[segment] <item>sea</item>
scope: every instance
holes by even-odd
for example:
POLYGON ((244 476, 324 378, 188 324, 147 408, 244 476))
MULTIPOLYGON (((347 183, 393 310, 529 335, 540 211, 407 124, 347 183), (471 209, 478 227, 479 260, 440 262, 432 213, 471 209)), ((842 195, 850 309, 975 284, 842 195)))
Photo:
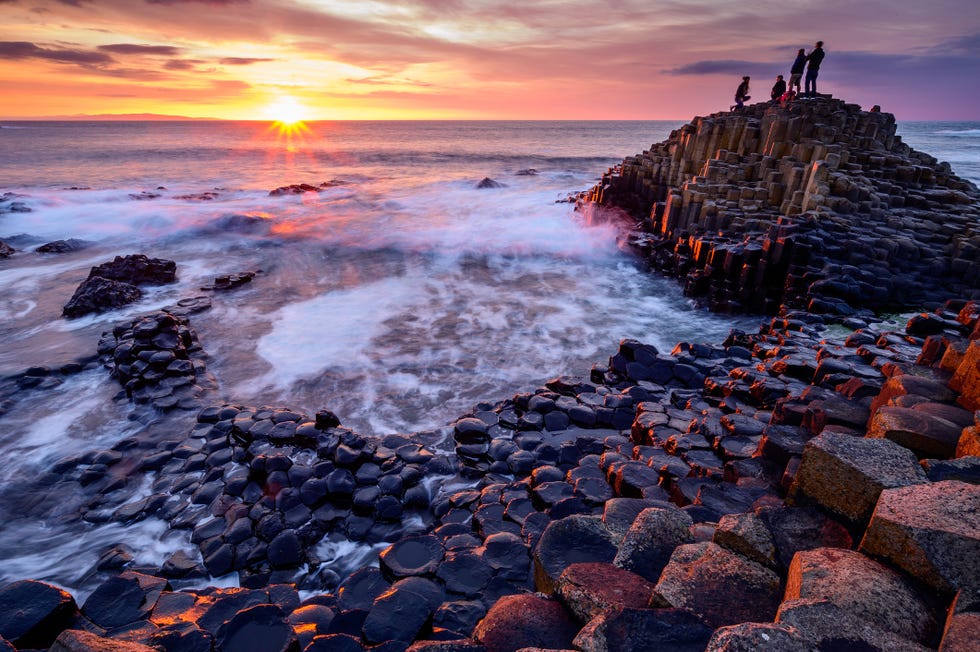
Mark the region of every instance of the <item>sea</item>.
MULTIPOLYGON (((649 274, 622 245, 622 225, 577 212, 569 197, 592 186, 607 168, 665 138, 683 122, 539 122, 511 121, 313 122, 290 127, 262 122, 188 121, 0 122, 0 239, 19 251, 0 265, 0 378, 37 366, 56 367, 94 353, 99 334, 138 315, 192 296, 209 295, 214 306, 191 317, 217 383, 208 402, 282 406, 309 413, 328 408, 362 434, 415 433, 438 439, 449 424, 480 401, 499 401, 560 375, 587 375, 593 362, 605 362, 622 338, 637 338, 669 352, 680 341, 721 342, 732 328, 757 328, 760 317, 713 315, 684 298, 676 282, 649 274), (62 308, 93 265, 135 252, 177 261, 178 283, 148 288, 142 300, 121 310, 69 320, 61 317, 62 308), (256 271, 253 281, 232 291, 206 292, 217 275, 256 271), (42 243, 69 239, 83 241, 78 251, 54 255, 33 252, 42 243), (314 193, 269 195, 275 188, 304 183, 323 187, 314 193)), ((186 541, 151 519, 130 526, 65 524, 28 501, 2 499, 31 491, 31 482, 63 457, 106 448, 147 428, 187 430, 186 419, 139 417, 103 368, 78 372, 58 387, 21 391, 0 413, 0 582, 28 577, 50 581, 85 595, 100 553, 117 543, 127 543, 140 563, 157 564, 186 541)), ((951 164, 958 174, 980 185, 980 122, 900 123, 905 142, 951 164)), ((352 566, 369 558, 371 551, 352 545, 335 549, 337 564, 352 566)))

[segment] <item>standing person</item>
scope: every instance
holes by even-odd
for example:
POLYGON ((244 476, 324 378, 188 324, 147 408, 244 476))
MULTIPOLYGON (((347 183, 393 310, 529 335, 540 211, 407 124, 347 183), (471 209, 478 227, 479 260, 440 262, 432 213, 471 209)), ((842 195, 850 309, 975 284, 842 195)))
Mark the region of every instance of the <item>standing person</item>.
POLYGON ((807 60, 807 57, 804 48, 800 48, 794 61, 791 67, 791 74, 789 82, 790 90, 795 86, 796 92, 799 93, 802 91, 801 83, 807 60))
POLYGON ((809 97, 813 97, 817 95, 816 82, 820 65, 825 55, 822 41, 817 41, 814 48, 807 57, 807 67, 805 77, 805 95, 809 97))
POLYGON ((752 98, 748 95, 749 91, 749 84, 750 76, 744 76, 735 93, 735 105, 729 108, 732 110, 743 107, 744 102, 752 98))
POLYGON ((771 101, 779 101, 782 96, 786 91, 787 86, 782 75, 777 75, 776 81, 771 91, 771 101))

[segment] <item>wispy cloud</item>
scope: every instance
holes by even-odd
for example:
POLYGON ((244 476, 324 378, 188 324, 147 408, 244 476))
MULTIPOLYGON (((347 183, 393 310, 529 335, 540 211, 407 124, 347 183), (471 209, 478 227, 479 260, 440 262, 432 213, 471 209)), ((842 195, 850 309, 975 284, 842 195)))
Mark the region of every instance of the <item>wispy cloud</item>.
POLYGON ((150 45, 122 43, 97 46, 99 51, 123 54, 175 56, 181 52, 180 48, 173 46, 150 45))
POLYGON ((114 61, 112 57, 103 53, 87 50, 55 48, 43 48, 31 42, 13 41, 2 41, 0 45, 0 57, 11 59, 40 59, 63 63, 84 64, 108 64, 114 61))

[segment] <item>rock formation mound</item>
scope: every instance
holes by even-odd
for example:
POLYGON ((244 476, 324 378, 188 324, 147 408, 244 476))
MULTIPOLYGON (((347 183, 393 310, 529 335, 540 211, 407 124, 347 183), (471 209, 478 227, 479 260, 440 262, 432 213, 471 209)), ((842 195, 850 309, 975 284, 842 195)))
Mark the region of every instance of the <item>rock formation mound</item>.
POLYGON ((672 133, 669 139, 611 169, 585 197, 603 207, 619 207, 640 220, 641 236, 634 239, 656 268, 684 279, 689 295, 705 297, 715 310, 775 312, 782 306, 831 315, 850 315, 860 308, 879 309, 917 307, 947 296, 980 297, 980 193, 973 184, 954 175, 949 165, 908 147, 897 134, 894 115, 861 111, 859 106, 828 98, 816 98, 781 107, 762 102, 739 111, 700 117, 672 133))

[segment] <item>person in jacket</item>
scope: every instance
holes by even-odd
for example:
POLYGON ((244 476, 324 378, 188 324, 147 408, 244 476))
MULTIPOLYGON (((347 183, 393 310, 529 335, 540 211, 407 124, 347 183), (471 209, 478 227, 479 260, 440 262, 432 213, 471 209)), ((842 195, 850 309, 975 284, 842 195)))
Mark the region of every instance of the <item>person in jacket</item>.
POLYGON ((776 80, 771 90, 771 100, 774 102, 779 101, 782 96, 786 91, 787 85, 782 75, 777 75, 776 80))
POLYGON ((813 50, 807 56, 807 65, 804 83, 804 94, 808 97, 813 97, 817 95, 816 85, 819 69, 825 55, 822 41, 817 41, 813 50))
POLYGON ((791 90, 794 86, 797 93, 801 93, 802 89, 801 83, 807 60, 807 57, 804 48, 800 48, 794 61, 791 67, 791 74, 789 82, 789 87, 791 90))
POLYGON ((735 93, 735 104, 729 109, 733 110, 737 108, 742 108, 745 101, 751 99, 749 92, 749 86, 750 76, 744 76, 735 93))

